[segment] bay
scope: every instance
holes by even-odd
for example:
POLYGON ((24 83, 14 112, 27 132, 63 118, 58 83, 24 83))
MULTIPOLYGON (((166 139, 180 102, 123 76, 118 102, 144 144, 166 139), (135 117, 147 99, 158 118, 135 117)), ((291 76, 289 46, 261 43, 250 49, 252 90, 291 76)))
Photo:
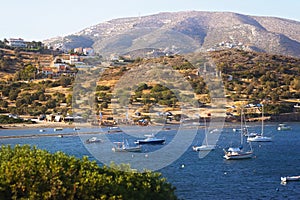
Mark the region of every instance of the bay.
MULTIPOLYGON (((223 148, 226 148, 232 144, 238 143, 240 135, 232 131, 232 128, 238 127, 238 124, 226 124, 219 138, 216 149, 203 158, 199 158, 198 152, 194 152, 190 146, 181 157, 171 164, 158 171, 171 183, 176 187, 176 193, 180 199, 300 199, 300 182, 289 182, 285 185, 280 184, 280 177, 285 176, 300 175, 300 123, 289 123, 293 130, 288 131, 277 131, 277 123, 267 123, 265 127, 265 135, 273 137, 273 141, 265 143, 252 143, 254 151, 254 158, 245 160, 227 160, 223 159, 223 148)), ((61 151, 80 158, 87 155, 91 160, 96 160, 86 147, 82 139, 77 134, 90 132, 90 137, 108 130, 96 128, 84 128, 76 132, 72 129, 63 128, 59 133, 67 135, 62 138, 54 135, 50 137, 40 137, 37 135, 44 134, 50 135, 58 133, 49 128, 43 132, 39 132, 39 129, 22 129, 18 130, 10 129, 4 129, 0 130, 0 136, 15 135, 15 136, 28 135, 33 136, 26 138, 18 138, 0 139, 0 144, 7 145, 25 144, 34 145, 41 149, 45 149, 53 153, 57 151, 61 151)), ((171 142, 176 133, 172 126, 172 130, 161 131, 158 135, 166 138, 167 144, 171 142)), ((135 140, 123 133, 118 132, 109 135, 110 141, 116 141, 121 138, 125 138, 132 142, 135 140)), ((199 129, 192 145, 203 140, 204 134, 204 129, 199 129)), ((249 128, 254 131, 260 131, 260 124, 251 123, 249 128)), ((162 147, 160 146, 145 147, 147 151, 154 151, 162 147)), ((103 164, 98 161, 99 165, 103 164)))

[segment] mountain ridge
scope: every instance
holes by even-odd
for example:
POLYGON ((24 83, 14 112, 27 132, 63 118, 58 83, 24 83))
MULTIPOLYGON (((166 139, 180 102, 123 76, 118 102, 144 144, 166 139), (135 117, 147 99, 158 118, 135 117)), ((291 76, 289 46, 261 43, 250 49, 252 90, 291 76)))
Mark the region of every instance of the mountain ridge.
POLYGON ((78 47, 93 47, 98 54, 107 55, 115 54, 119 55, 139 49, 151 48, 165 50, 166 52, 181 53, 189 53, 200 49, 205 50, 217 50, 225 48, 240 48, 246 50, 250 50, 291 56, 300 57, 300 22, 292 20, 275 17, 269 17, 253 16, 230 12, 185 11, 179 12, 166 12, 139 17, 134 17, 113 19, 93 26, 88 27, 72 35, 46 40, 45 43, 51 45, 58 45, 66 49, 70 49, 78 47), (223 42, 225 46, 221 46, 223 42))

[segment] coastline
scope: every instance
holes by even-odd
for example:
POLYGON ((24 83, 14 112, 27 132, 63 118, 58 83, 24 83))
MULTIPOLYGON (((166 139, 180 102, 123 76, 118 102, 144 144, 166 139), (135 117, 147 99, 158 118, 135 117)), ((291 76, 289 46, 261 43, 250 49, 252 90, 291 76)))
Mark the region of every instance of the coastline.
POLYGON ((21 123, 5 124, 0 124, 0 130, 3 129, 23 129, 40 128, 55 128, 59 127, 64 128, 75 128, 77 124, 75 123, 69 124, 71 123, 59 122, 38 122, 36 123, 29 124, 25 123, 21 123))
MULTIPOLYGON (((57 127, 65 128, 86 127, 97 127, 94 125, 89 124, 91 123, 79 123, 59 122, 38 121, 38 122, 30 124, 28 123, 22 123, 4 124, 0 124, 0 130, 3 129, 23 129, 42 128, 59 128, 57 127)), ((284 122, 300 122, 300 113, 298 112, 296 113, 287 113, 279 115, 275 115, 263 118, 267 122, 279 122, 277 123, 284 122)), ((249 123, 253 123, 261 121, 260 117, 256 118, 251 118, 246 121, 249 123)), ((239 119, 235 119, 227 120, 225 119, 225 123, 239 123, 239 119)), ((165 125, 178 125, 178 123, 169 123, 165 125)))

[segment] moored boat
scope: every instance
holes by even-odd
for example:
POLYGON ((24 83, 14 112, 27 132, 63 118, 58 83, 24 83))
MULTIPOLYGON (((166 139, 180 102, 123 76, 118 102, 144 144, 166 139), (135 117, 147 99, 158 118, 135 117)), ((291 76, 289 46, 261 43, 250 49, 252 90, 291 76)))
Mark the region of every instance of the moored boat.
POLYGON ((244 123, 245 123, 245 117, 243 113, 243 109, 241 106, 241 129, 239 129, 243 131, 240 131, 240 147, 229 147, 228 150, 223 149, 224 151, 224 155, 223 157, 228 160, 233 160, 248 159, 252 158, 253 152, 251 143, 249 143, 250 149, 251 150, 245 151, 244 152, 243 146, 242 148, 244 137, 244 132, 248 133, 248 131, 244 123))
POLYGON ((252 158, 253 153, 251 149, 251 151, 243 152, 241 148, 236 148, 230 147, 227 151, 224 149, 225 154, 224 157, 225 159, 230 160, 234 160, 247 159, 252 158))
POLYGON ((194 146, 192 147, 193 151, 208 151, 216 149, 215 148, 215 146, 213 145, 202 145, 200 146, 194 146))
POLYGON ((261 110, 262 114, 262 121, 261 130, 261 134, 259 134, 253 137, 248 137, 247 140, 249 142, 271 142, 272 140, 272 138, 270 137, 264 136, 264 105, 262 104, 258 104, 261 106, 262 112, 261 110))
POLYGON ((280 131, 284 131, 291 130, 291 127, 286 125, 287 124, 282 123, 278 125, 277 130, 280 131))
POLYGON ((156 138, 153 134, 149 135, 145 135, 146 138, 141 140, 137 140, 133 143, 138 144, 161 144, 165 143, 165 139, 163 138, 164 139, 160 138, 156 138))
POLYGON ((102 140, 97 138, 98 137, 92 137, 88 139, 84 142, 88 144, 93 143, 98 143, 102 142, 102 140))
POLYGON ((285 177, 281 177, 281 181, 283 182, 292 181, 300 181, 300 176, 287 176, 285 177))
POLYGON ((215 149, 215 145, 212 145, 208 144, 208 134, 206 122, 205 118, 204 117, 205 129, 205 135, 204 142, 206 143, 199 146, 194 146, 192 147, 193 151, 210 151, 215 149))
POLYGON ((117 152, 140 152, 142 151, 142 147, 141 145, 133 146, 129 146, 128 142, 126 140, 126 144, 125 142, 115 142, 114 141, 115 145, 112 149, 112 151, 117 152))
POLYGON ((62 131, 64 129, 60 127, 56 127, 58 128, 54 128, 54 131, 62 131))

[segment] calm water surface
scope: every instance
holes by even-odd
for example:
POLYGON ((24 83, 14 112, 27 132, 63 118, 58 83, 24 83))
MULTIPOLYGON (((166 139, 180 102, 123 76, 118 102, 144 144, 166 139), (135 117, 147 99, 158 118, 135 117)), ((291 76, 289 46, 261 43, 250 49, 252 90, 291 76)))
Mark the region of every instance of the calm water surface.
MULTIPOLYGON (((273 142, 265 143, 253 143, 253 147, 255 154, 254 159, 231 161, 223 159, 223 148, 227 148, 229 145, 238 143, 240 135, 231 130, 239 126, 236 124, 227 124, 222 133, 217 144, 218 148, 210 153, 205 157, 200 159, 197 152, 193 152, 190 147, 177 161, 159 171, 175 186, 178 197, 182 199, 300 199, 300 182, 289 182, 285 185, 281 185, 279 177, 283 176, 300 175, 300 123, 288 123, 292 127, 292 131, 277 131, 277 124, 268 123, 265 127, 265 134, 273 137, 273 142)), ((45 149, 51 152, 62 151, 66 153, 78 157, 89 156, 92 161, 94 158, 85 147, 80 137, 76 136, 56 137, 41 137, 0 139, 0 144, 26 144, 35 145, 40 148, 45 149)), ((10 130, 1 129, 0 136, 15 135, 58 134, 51 129, 45 129, 46 131, 41 133, 38 129, 10 130)), ((158 134, 165 136, 168 143, 176 133, 175 129, 158 134)), ((203 129, 199 129, 194 142, 202 141, 204 133, 203 129)), ((112 141, 121 137, 125 137, 123 133, 109 134, 112 141)), ((79 131, 97 133, 101 130, 95 128, 86 128, 79 131)), ((260 124, 249 124, 251 130, 260 130, 260 124)), ((71 129, 64 129, 61 134, 75 132, 71 129)), ((153 150, 151 146, 146 150, 153 150)), ((154 149, 160 147, 153 147, 154 149)))

